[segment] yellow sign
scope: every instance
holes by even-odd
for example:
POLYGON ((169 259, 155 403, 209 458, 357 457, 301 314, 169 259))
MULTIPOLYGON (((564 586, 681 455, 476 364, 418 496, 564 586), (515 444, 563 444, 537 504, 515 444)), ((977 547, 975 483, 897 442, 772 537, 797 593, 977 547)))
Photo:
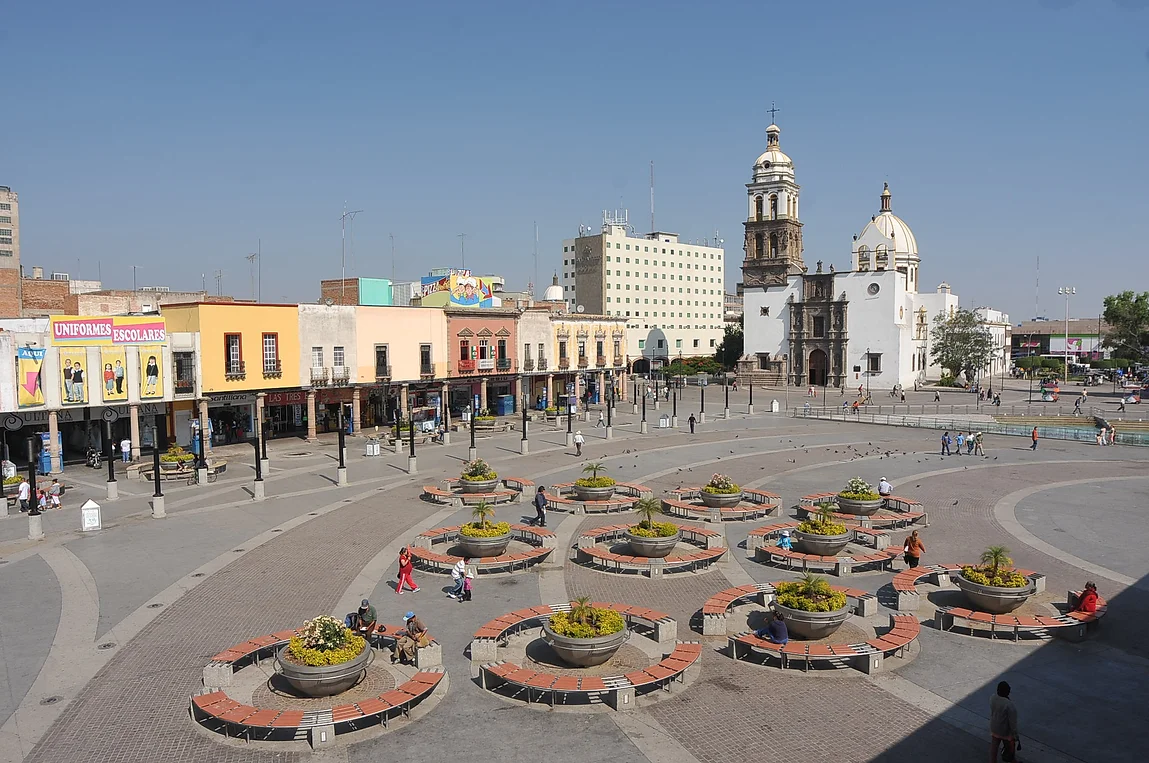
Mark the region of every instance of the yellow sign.
POLYGON ((167 342, 165 318, 158 316, 104 316, 98 317, 56 316, 51 318, 52 343, 59 346, 96 345, 134 345, 163 343, 167 342))
POLYGON ((61 349, 58 356, 62 375, 62 402, 66 405, 84 404, 89 400, 88 387, 90 380, 90 371, 87 367, 87 349, 61 349))
POLYGON ((45 356, 46 350, 42 348, 35 348, 19 347, 17 351, 17 373, 18 407, 31 407, 45 404, 42 385, 42 364, 45 356))
POLYGON ((127 358, 125 349, 121 347, 103 347, 100 352, 102 368, 101 378, 104 402, 121 402, 127 399, 128 395, 126 373, 127 358))
POLYGON ((162 397, 164 393, 163 364, 163 346, 159 345, 139 347, 140 380, 141 385, 140 394, 141 399, 162 397))

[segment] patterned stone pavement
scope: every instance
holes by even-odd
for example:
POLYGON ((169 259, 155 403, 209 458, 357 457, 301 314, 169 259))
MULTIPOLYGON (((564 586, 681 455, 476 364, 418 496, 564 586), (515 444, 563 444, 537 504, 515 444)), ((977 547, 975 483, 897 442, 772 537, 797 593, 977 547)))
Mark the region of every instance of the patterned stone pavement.
MULTIPOLYGON (((608 715, 534 710, 484 692, 468 680, 467 639, 477 626, 502 612, 540 602, 539 575, 560 575, 568 594, 639 604, 670 613, 679 623, 679 637, 706 643, 701 678, 687 689, 634 714, 658 723, 670 736, 660 762, 924 760, 949 762, 984 758, 986 688, 1004 674, 1017 684, 1024 729, 1038 740, 1026 760, 1133 760, 1119 738, 1128 729, 1110 716, 1134 689, 1110 680, 1111 698, 1084 678, 1079 693, 1097 700, 1093 708, 1047 690, 1076 660, 1088 674, 1115 660, 1142 671, 1146 668, 1137 634, 1149 621, 1146 599, 1113 579, 1098 581, 1114 606, 1100 638, 1079 647, 996 643, 926 630, 921 654, 889 681, 873 680, 853 671, 812 675, 735 662, 720 652, 725 643, 691 630, 691 619, 710 595, 747 579, 776 580, 794 576, 749 562, 737 544, 762 521, 725 525, 730 559, 703 572, 651 579, 609 574, 575 565, 564 547, 541 570, 479 580, 475 603, 458 605, 440 594, 445 578, 421 572, 422 593, 400 599, 387 588, 395 567, 370 572, 382 621, 394 622, 409 605, 417 609, 443 643, 451 684, 446 698, 424 718, 378 737, 336 748, 336 760, 442 760, 460 753, 529 761, 545 753, 560 760, 647 761, 650 742, 624 733, 608 715), (1100 734, 1115 732, 1107 747, 1088 746, 1058 730, 1066 716, 1089 722, 1100 734)), ((416 526, 441 509, 419 501, 417 484, 407 484, 347 502, 355 488, 314 492, 309 477, 298 476, 301 497, 275 511, 293 517, 321 501, 339 506, 250 549, 164 608, 97 672, 26 758, 35 761, 303 761, 315 756, 304 747, 271 749, 224 743, 190 722, 186 708, 208 657, 224 647, 331 610, 377 553, 397 540, 413 538, 416 526)), ((970 561, 988 544, 1005 541, 1019 565, 1046 572, 1053 593, 1080 583, 1087 573, 1056 553, 1027 546, 999 522, 994 508, 1013 491, 1073 479, 1105 481, 1142 474, 1146 460, 1138 451, 1046 442, 1036 456, 1012 439, 990 439, 991 460, 933 457, 934 432, 853 425, 737 418, 710 425, 694 439, 676 433, 587 444, 594 458, 606 456, 610 475, 650 485, 658 495, 684 484, 697 485, 719 470, 741 483, 782 493, 787 507, 813 489, 833 489, 856 473, 876 481, 879 471, 894 480, 898 493, 923 500, 932 522, 923 532, 929 561, 970 561)), ((574 478, 582 464, 559 445, 524 458, 513 454, 517 434, 489 452, 498 469, 548 483, 574 478)), ((442 478, 458 467, 454 455, 433 452, 421 482, 442 478)), ((1100 548, 1107 532, 1148 534, 1145 527, 1119 526, 1093 506, 1081 511, 1095 511, 1100 548)), ((618 519, 589 515, 562 523, 574 534, 618 519)), ((877 591, 888 584, 890 573, 855 577, 845 584, 877 591)), ((1104 555, 1078 542, 1074 551, 1103 567, 1104 555)), ((525 506, 500 508, 500 519, 531 513, 525 506)), ((552 514, 552 528, 567 518, 552 514)))

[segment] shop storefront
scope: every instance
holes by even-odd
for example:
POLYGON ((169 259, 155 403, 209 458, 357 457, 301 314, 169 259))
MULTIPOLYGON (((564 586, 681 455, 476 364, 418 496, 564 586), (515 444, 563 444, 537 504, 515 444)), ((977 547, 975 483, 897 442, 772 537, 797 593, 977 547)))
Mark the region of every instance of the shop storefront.
MULTIPOLYGON (((64 464, 83 462, 88 446, 104 452, 105 421, 111 426, 112 441, 118 445, 123 439, 131 437, 130 405, 117 405, 57 410, 58 438, 64 464)), ((31 437, 46 437, 49 430, 49 412, 45 410, 9 412, 3 415, 3 426, 0 435, 0 449, 6 447, 10 460, 18 464, 27 462, 27 440, 31 437)), ((157 433, 161 449, 167 447, 169 436, 166 419, 167 403, 140 403, 137 408, 140 441, 136 446, 149 451, 154 443, 153 432, 157 415, 163 417, 157 433)), ((52 468, 59 469, 63 464, 57 464, 52 468)))
POLYGON ((290 435, 301 433, 306 436, 307 426, 307 392, 303 390, 284 391, 270 392, 266 394, 264 404, 264 419, 270 429, 271 437, 290 435))
POLYGON ((211 393, 208 408, 208 415, 211 422, 213 446, 242 442, 251 438, 255 419, 256 393, 211 393))
POLYGON ((341 421, 346 426, 351 416, 351 407, 353 400, 353 390, 347 387, 316 390, 316 431, 320 433, 337 431, 341 421))

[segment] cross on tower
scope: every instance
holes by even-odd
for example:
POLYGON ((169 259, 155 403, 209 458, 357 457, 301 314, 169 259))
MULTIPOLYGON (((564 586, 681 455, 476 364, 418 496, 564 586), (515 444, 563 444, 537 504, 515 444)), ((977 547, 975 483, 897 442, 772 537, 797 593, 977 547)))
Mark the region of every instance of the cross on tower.
POLYGON ((771 115, 771 124, 775 123, 775 117, 776 113, 780 110, 775 107, 775 103, 772 100, 771 109, 767 110, 771 115))

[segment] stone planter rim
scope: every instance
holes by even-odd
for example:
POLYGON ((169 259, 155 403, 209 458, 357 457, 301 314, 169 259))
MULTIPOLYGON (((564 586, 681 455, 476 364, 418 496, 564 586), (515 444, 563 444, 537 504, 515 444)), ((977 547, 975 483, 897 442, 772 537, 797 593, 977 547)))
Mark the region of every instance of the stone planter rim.
POLYGON ((456 536, 456 544, 466 549, 470 547, 473 551, 485 546, 490 546, 485 551, 498 549, 498 553, 466 553, 467 558, 477 557, 496 556, 503 554, 513 537, 513 533, 509 531, 499 536, 481 537, 464 536, 460 531, 456 536))
POLYGON ((836 631, 850 617, 850 607, 849 602, 842 608, 827 612, 810 612, 783 606, 775 599, 771 605, 782 612, 785 617, 788 631, 796 635, 812 640, 825 637, 836 631), (821 626, 822 635, 814 635, 816 626, 821 626), (794 623, 799 623, 798 627, 794 628, 794 623), (806 623, 814 627, 806 628, 806 623))
POLYGON ((742 500, 743 493, 740 489, 737 493, 710 493, 700 488, 698 494, 701 501, 704 505, 710 508, 726 508, 737 506, 742 500))
POLYGON ((574 667, 589 667, 601 664, 609 660, 628 639, 630 634, 629 626, 624 627, 621 631, 609 635, 587 638, 579 638, 560 635, 551 630, 548 619, 542 623, 543 638, 549 643, 561 660, 574 667), (571 652, 581 655, 590 655, 580 660, 570 660, 562 652, 571 652))
POLYGON ((571 488, 573 492, 579 500, 587 501, 596 500, 607 500, 613 497, 618 485, 613 485, 602 487, 589 487, 572 484, 571 488))
POLYGON ((826 556, 833 556, 848 544, 853 535, 852 531, 833 535, 821 535, 813 533, 807 533, 797 530, 791 530, 791 538, 794 543, 800 545, 804 543, 811 544, 810 549, 815 544, 820 544, 827 549, 837 545, 836 549, 829 553, 823 553, 813 550, 806 550, 805 553, 816 554, 826 556))
POLYGON ((487 480, 470 480, 459 478, 457 484, 461 492, 466 493, 483 493, 490 492, 498 486, 500 480, 497 476, 493 479, 487 480))
POLYGON ((625 532, 625 536, 631 549, 636 555, 648 558, 664 558, 672 552, 682 537, 682 531, 679 527, 673 536, 646 537, 633 535, 629 527, 625 532), (644 545, 662 553, 644 553, 640 550, 644 545))
POLYGON ((1027 576, 1027 583, 1024 587, 1012 588, 979 584, 965 578, 959 573, 955 579, 958 586, 977 610, 995 614, 1005 614, 1018 608, 1036 593, 1036 585, 1033 579, 1027 576))
POLYGON ((884 498, 880 497, 876 499, 856 499, 844 498, 836 493, 834 500, 840 513, 855 515, 868 516, 877 512, 883 506, 884 498))
POLYGON ((347 690, 358 682, 357 678, 374 660, 374 651, 368 641, 361 652, 352 659, 336 665, 324 666, 309 666, 287 661, 283 658, 290 645, 284 644, 276 653, 277 672, 295 688, 302 693, 312 697, 331 696, 347 690), (336 691, 323 691, 314 693, 306 687, 312 684, 326 684, 339 687, 336 691))

